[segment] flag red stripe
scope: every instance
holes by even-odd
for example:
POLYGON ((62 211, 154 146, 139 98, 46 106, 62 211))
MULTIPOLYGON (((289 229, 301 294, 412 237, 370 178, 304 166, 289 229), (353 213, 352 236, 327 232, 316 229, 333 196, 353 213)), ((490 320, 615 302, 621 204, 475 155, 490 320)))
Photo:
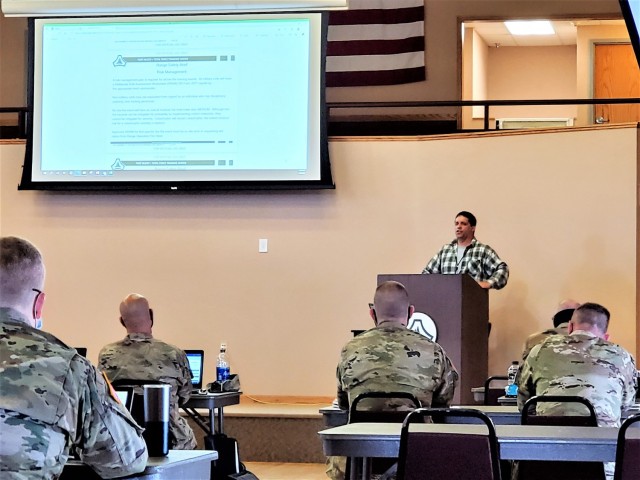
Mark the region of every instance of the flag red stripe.
POLYGON ((389 85, 418 82, 426 80, 425 67, 412 68, 387 71, 366 71, 344 72, 326 72, 326 87, 332 87, 370 86, 375 85, 389 85))
POLYGON ((355 25, 378 24, 386 24, 409 23, 420 21, 424 21, 424 6, 392 9, 349 10, 343 11, 334 11, 329 13, 329 25, 355 25))
POLYGON ((424 36, 393 40, 373 40, 351 41, 338 41, 328 42, 327 47, 327 56, 333 56, 372 55, 382 55, 404 53, 410 52, 423 51, 425 47, 425 43, 424 36))

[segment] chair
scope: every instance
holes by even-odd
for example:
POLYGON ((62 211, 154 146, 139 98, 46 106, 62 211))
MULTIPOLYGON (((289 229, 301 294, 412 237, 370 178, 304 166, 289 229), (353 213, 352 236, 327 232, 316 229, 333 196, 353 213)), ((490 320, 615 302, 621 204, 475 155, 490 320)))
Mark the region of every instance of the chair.
POLYGON ((585 398, 578 396, 541 395, 532 397, 525 402, 521 415, 521 425, 540 425, 563 426, 597 426, 597 417, 593 405, 585 398), (575 403, 584 405, 588 415, 536 415, 535 408, 539 403, 575 403))
POLYGON ((413 394, 406 392, 369 392, 358 395, 353 401, 350 406, 348 423, 376 422, 395 423, 402 423, 409 411, 422 406, 419 400, 413 394), (407 406, 403 409, 370 409, 366 410, 357 408, 370 399, 386 400, 391 402, 396 401, 398 407, 407 406))
MULTIPOLYGON (((350 406, 348 423, 361 423, 365 422, 380 423, 402 423, 409 412, 417 408, 421 408, 421 403, 413 394, 406 392, 369 392, 358 395, 353 401, 350 406), (378 409, 370 410, 358 409, 368 403, 367 400, 385 400, 391 403, 396 402, 398 407, 406 407, 403 409, 393 409, 382 410, 378 409)), ((396 459, 377 458, 379 459, 372 459, 371 470, 374 473, 384 473, 395 468, 396 463, 396 459)), ((345 472, 345 478, 349 478, 351 467, 351 458, 348 457, 345 472)))
MULTIPOLYGON (((627 430, 632 424, 640 422, 640 414, 636 414, 626 419, 622 424, 618 435, 616 455, 616 463, 614 476, 614 480, 637 480, 640 476, 640 439, 636 438, 627 438, 626 435, 627 430)), ((640 428, 640 425, 635 426, 640 428)))
MULTIPOLYGON (((533 397, 526 401, 523 407, 521 418, 521 425, 566 426, 597 426, 597 419, 594 407, 587 399, 577 396, 542 395, 533 397), (572 403, 584 405, 586 415, 535 415, 535 407, 542 402, 548 402, 568 404, 572 403)), ((542 461, 519 461, 514 469, 518 472, 516 478, 520 480, 538 480, 542 478, 546 480, 605 480, 604 464, 600 462, 564 462, 542 461)))
POLYGON ((410 413, 403 423, 401 431, 397 480, 449 479, 464 480, 500 480, 499 449, 494 424, 486 414, 473 409, 422 408, 410 413), (412 430, 409 426, 428 417, 447 418, 448 416, 457 417, 472 417, 487 426, 487 434, 440 433, 412 430))
POLYGON ((497 376, 491 376, 486 379, 484 385, 484 406, 495 406, 500 405, 498 398, 505 395, 504 385, 498 388, 491 388, 491 384, 498 381, 506 383, 508 380, 508 376, 499 375, 497 376))

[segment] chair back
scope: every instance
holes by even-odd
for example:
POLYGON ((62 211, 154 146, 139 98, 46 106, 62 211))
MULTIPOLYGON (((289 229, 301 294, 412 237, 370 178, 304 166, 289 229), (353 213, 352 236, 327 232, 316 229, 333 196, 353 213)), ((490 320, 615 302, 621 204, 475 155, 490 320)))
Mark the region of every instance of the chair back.
MULTIPOLYGON (((577 396, 542 395, 533 397, 526 401, 523 407, 521 418, 522 425, 574 426, 597 426, 597 417, 593 405, 585 398, 577 396), (585 415, 536 415, 535 411, 538 404, 544 402, 568 404, 572 403, 584 406, 585 415)), ((519 461, 516 467, 518 480, 538 480, 543 478, 549 480, 559 479, 566 480, 606 480, 603 462, 519 461)))
MULTIPOLYGON (((409 412, 421 407, 421 403, 413 394, 406 392, 368 392, 358 395, 350 404, 348 423, 374 422, 402 423, 409 412)), ((395 470, 396 460, 387 458, 375 458, 370 462, 371 473, 388 475, 395 470)), ((360 468, 356 465, 352 465, 351 458, 348 458, 345 471, 345 478, 351 478, 351 468, 360 468)))
POLYGON ((413 394, 406 392, 369 392, 358 395, 353 401, 350 406, 348 423, 374 422, 402 423, 409 412, 414 409, 422 407, 421 403, 413 394), (366 402, 369 400, 373 400, 373 402, 366 402))
POLYGON ((494 424, 487 415, 477 410, 472 409, 420 408, 410 413, 403 423, 401 432, 397 480, 421 480, 427 478, 435 478, 465 480, 500 480, 499 449, 494 424), (447 416, 458 417, 471 417, 477 419, 487 427, 487 434, 461 434, 428 432, 412 430, 409 425, 419 422, 424 422, 426 417, 446 418, 447 416))
POLYGON ((640 428, 640 414, 636 414, 626 419, 622 424, 619 431, 617 443, 616 458, 616 463, 614 476, 614 480, 636 480, 640 478, 640 438, 628 438, 626 435, 628 429, 632 424, 639 423, 633 428, 640 428))
POLYGON ((532 397, 525 402, 521 414, 521 425, 540 425, 563 426, 598 426, 596 413, 594 408, 590 401, 583 397, 577 396, 540 395, 532 397), (584 406, 586 415, 536 415, 536 406, 540 403, 580 404, 584 406))
POLYGON ((494 406, 501 405, 497 399, 505 395, 505 391, 504 387, 509 378, 505 375, 499 375, 495 376, 491 376, 486 379, 484 385, 484 406, 494 406), (491 384, 500 382, 501 387, 492 387, 491 384))

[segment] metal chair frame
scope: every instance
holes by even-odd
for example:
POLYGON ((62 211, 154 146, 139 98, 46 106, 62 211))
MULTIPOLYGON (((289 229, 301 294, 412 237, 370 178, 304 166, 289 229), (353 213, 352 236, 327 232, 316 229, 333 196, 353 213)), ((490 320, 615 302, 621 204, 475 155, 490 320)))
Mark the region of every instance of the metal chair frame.
POLYGON ((423 422, 425 416, 434 417, 442 419, 448 416, 455 417, 469 417, 479 419, 487 428, 487 434, 489 442, 489 451, 493 476, 493 480, 501 480, 499 449, 495 427, 490 417, 478 410, 473 409, 427 408, 421 408, 415 410, 408 415, 404 421, 401 431, 398 465, 398 471, 397 480, 404 480, 406 475, 405 465, 408 452, 408 444, 410 433, 409 429, 411 424, 419 421, 423 422))
POLYGON ((507 381, 508 377, 505 375, 497 375, 495 376, 491 376, 486 379, 484 385, 484 399, 483 404, 486 406, 495 405, 499 405, 498 401, 494 402, 491 402, 489 393, 490 391, 490 384, 494 381, 507 381))
POLYGON ((626 433, 628 429, 632 424, 640 422, 640 413, 628 417, 622 424, 618 434, 616 454, 616 465, 614 475, 614 480, 624 480, 623 471, 626 442, 626 433))

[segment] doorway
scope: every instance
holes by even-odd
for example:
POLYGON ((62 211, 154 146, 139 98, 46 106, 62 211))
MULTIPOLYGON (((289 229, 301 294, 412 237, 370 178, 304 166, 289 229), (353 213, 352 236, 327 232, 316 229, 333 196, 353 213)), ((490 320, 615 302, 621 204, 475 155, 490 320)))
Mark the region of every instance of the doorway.
MULTIPOLYGON (((552 20, 556 34, 552 36, 524 37, 510 35, 501 21, 466 20, 462 23, 461 96, 462 100, 488 100, 550 99, 593 98, 598 94, 602 98, 617 96, 618 91, 608 86, 604 87, 615 93, 595 93, 594 43, 623 43, 629 39, 624 20, 552 20)), ((636 110, 622 104, 624 117, 618 117, 617 111, 613 120, 610 117, 610 107, 606 114, 600 110, 596 116, 594 107, 586 105, 566 105, 560 106, 512 107, 491 107, 489 114, 489 124, 492 129, 497 118, 540 119, 544 118, 567 119, 567 125, 592 125, 596 117, 600 116, 610 121, 627 121, 629 110, 636 110)), ((485 118, 483 109, 464 108, 461 115, 463 129, 481 129, 485 118)), ((609 80, 605 78, 596 82, 602 87, 609 80)), ((640 95, 624 93, 620 97, 640 95)), ((635 64, 634 78, 639 67, 635 64)), ((625 91, 631 91, 626 85, 625 91)))
MULTIPOLYGON (((611 98, 640 97, 640 70, 632 46, 628 44, 596 43, 594 47, 594 89, 593 98, 611 98)), ((607 123, 615 123, 636 122, 640 121, 640 104, 605 104, 594 106, 594 123, 602 124, 607 123)))

